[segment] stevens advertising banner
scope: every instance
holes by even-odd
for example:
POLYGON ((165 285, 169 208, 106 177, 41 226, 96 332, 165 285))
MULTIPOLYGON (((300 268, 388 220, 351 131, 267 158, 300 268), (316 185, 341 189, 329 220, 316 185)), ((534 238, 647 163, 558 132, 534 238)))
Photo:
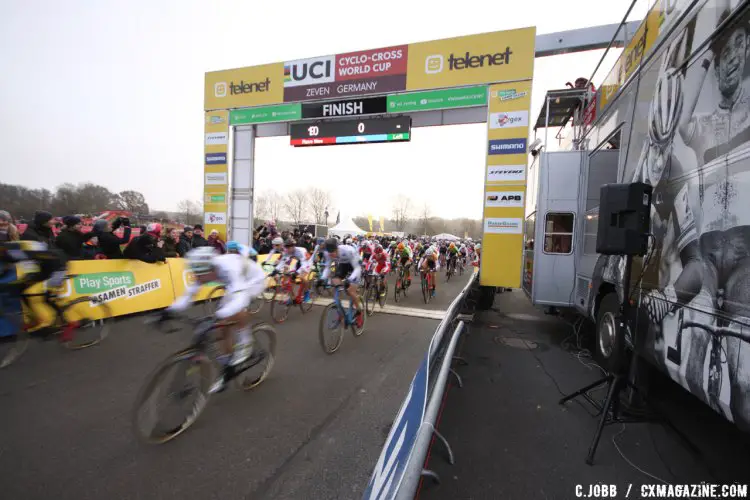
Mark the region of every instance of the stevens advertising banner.
POLYGON ((515 288, 520 287, 520 274, 522 259, 525 205, 527 153, 527 143, 531 97, 531 80, 527 81, 493 85, 489 86, 487 163, 486 168, 483 217, 484 221, 480 273, 480 285, 515 288))

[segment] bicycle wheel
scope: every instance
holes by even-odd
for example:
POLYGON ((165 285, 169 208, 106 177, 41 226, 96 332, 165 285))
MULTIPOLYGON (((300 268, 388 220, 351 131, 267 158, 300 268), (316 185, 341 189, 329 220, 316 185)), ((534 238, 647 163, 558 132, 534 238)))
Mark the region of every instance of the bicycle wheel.
POLYGON ((402 293, 402 289, 403 277, 398 278, 394 286, 394 299, 397 304, 400 300, 400 296, 402 293))
POLYGON ((24 354, 28 347, 29 343, 29 332, 24 328, 23 319, 23 313, 19 304, 18 311, 3 306, 1 299, 0 301, 0 318, 7 322, 11 333, 6 336, 0 337, 0 369, 8 366, 24 354))
POLYGON ((304 314, 311 311, 314 304, 315 299, 317 296, 316 287, 312 286, 311 282, 306 283, 308 287, 307 292, 309 300, 305 301, 305 297, 303 293, 302 301, 300 304, 300 308, 304 314))
POLYGON ((375 311, 375 305, 378 299, 378 295, 377 288, 375 284, 370 284, 364 291, 364 303, 366 314, 371 317, 375 311))
POLYGON ((319 325, 319 338, 321 346, 326 354, 332 354, 338 350, 343 341, 343 331, 344 319, 340 310, 334 302, 326 306, 322 313, 319 325))
POLYGON ((293 303, 293 297, 289 290, 279 288, 274 295, 271 305, 271 316, 276 323, 283 323, 287 318, 291 307, 293 303))
POLYGON ((225 287, 220 285, 214 287, 209 293, 208 297, 203 303, 204 312, 206 316, 210 316, 214 315, 218 307, 219 301, 223 296, 225 287))
POLYGON ((250 390, 258 386, 267 378, 273 367, 275 362, 276 344, 276 331, 273 326, 267 323, 258 323, 252 327, 252 332, 255 339, 255 350, 262 350, 265 355, 262 361, 238 375, 236 379, 240 386, 244 390, 250 390))
POLYGON ((84 349, 98 344, 108 336, 110 327, 108 319, 112 318, 112 312, 110 306, 105 302, 98 302, 92 303, 91 297, 83 296, 61 306, 61 314, 64 322, 60 342, 66 348, 72 350, 84 349))
POLYGON ((257 314, 262 308, 265 301, 262 296, 253 297, 248 307, 248 312, 251 314, 257 314))
POLYGON ((429 303, 429 293, 427 280, 425 276, 422 276, 421 281, 421 288, 425 304, 429 303))
POLYGON ((378 301, 381 308, 385 308, 384 307, 387 301, 387 297, 388 289, 386 281, 380 281, 378 288, 379 288, 378 295, 378 301))
POLYGON ((205 408, 210 396, 209 391, 214 374, 209 357, 193 347, 168 356, 151 374, 139 392, 134 405, 132 416, 132 424, 134 432, 139 439, 150 444, 161 444, 169 441, 180 435, 194 423, 205 408), (159 390, 164 383, 167 387, 167 395, 162 395, 159 390), (156 400, 156 408, 149 408, 152 398, 156 400), (145 422, 145 417, 152 417, 153 422, 145 422), (190 383, 194 378, 196 383, 190 383))
MULTIPOLYGON (((352 334, 356 337, 361 336, 364 331, 366 320, 368 315, 365 309, 362 315, 362 327, 357 327, 356 323, 356 319, 352 322, 350 326, 352 334)), ((364 298, 360 294, 359 298, 361 303, 364 303, 364 298)), ((354 309, 352 303, 349 306, 350 309, 354 309)))

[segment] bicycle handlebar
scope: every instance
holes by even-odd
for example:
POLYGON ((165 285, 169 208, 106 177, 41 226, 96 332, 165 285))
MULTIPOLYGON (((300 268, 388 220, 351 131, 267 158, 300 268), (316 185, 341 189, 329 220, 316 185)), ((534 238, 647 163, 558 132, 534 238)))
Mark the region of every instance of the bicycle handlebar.
POLYGON ((692 327, 698 328, 712 335, 720 337, 722 336, 731 337, 750 343, 750 332, 746 333, 731 327, 712 327, 712 326, 690 321, 686 321, 681 324, 681 329, 684 329, 692 327))

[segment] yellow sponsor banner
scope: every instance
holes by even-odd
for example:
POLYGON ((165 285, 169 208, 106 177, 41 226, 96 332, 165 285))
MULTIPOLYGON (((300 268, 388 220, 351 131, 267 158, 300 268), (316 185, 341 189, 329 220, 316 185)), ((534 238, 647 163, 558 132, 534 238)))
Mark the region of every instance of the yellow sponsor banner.
POLYGON ((380 228, 380 232, 384 232, 385 222, 385 218, 384 216, 380 216, 379 221, 380 228))
POLYGON ((282 62, 263 65, 205 73, 204 99, 204 109, 209 110, 259 106, 283 102, 284 66, 282 62))
POLYGON ((369 231, 372 232, 373 230, 373 217, 372 215, 368 215, 367 217, 369 226, 369 231))
POLYGON ((483 206, 483 225, 482 252, 480 266, 480 284, 486 286, 519 288, 520 284, 525 207, 528 129, 530 124, 529 113, 531 98, 531 82, 513 82, 489 86, 489 99, 487 127, 488 133, 488 143, 483 206))
POLYGON ((441 88, 485 83, 532 79, 535 53, 535 27, 465 36, 426 42, 410 44, 408 50, 407 90, 441 88))
POLYGON ((229 112, 226 110, 218 110, 216 111, 206 112, 205 115, 204 131, 207 133, 214 132, 222 132, 228 129, 228 124, 229 112))
POLYGON ((228 214, 227 209, 229 177, 228 169, 229 117, 229 112, 225 110, 205 112, 204 135, 204 229, 208 232, 214 229, 218 231, 222 239, 226 239, 228 214))

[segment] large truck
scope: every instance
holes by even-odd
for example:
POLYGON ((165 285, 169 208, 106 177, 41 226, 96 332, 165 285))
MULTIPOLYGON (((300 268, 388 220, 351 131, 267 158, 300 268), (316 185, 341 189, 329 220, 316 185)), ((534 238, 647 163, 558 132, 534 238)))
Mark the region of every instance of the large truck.
POLYGON ((536 124, 540 130, 566 126, 569 146, 563 151, 548 152, 537 147, 529 171, 522 284, 534 304, 575 310, 595 324, 595 356, 603 363, 611 362, 620 331, 615 320, 623 297, 624 257, 596 254, 600 187, 606 183, 646 182, 653 187, 649 252, 634 259, 630 286, 631 314, 624 342, 686 389, 745 431, 750 430, 750 7, 747 0, 658 0, 626 46, 617 64, 594 94, 589 89, 569 89, 548 92, 546 105, 536 124))

